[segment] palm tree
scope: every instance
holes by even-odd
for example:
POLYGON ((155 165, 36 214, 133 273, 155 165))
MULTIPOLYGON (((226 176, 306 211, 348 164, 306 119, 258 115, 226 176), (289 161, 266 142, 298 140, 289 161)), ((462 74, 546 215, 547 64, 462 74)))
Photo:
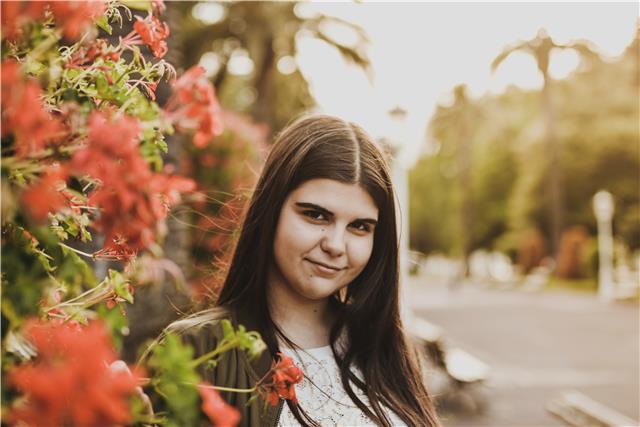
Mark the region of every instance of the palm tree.
POLYGON ((549 162, 547 176, 547 185, 549 201, 550 236, 552 255, 557 255, 559 241, 564 223, 564 195, 562 173, 559 164, 559 143, 556 136, 554 111, 552 99, 552 81, 549 71, 550 54, 555 49, 573 49, 585 59, 592 59, 598 55, 592 50, 587 42, 577 41, 567 44, 559 44, 552 40, 544 29, 540 29, 535 38, 506 47, 493 61, 491 67, 494 72, 508 56, 515 52, 523 52, 532 55, 543 78, 544 83, 541 93, 541 109, 544 115, 546 145, 548 150, 549 162))
POLYGON ((449 107, 438 106, 437 111, 431 124, 431 131, 435 137, 444 143, 450 144, 449 150, 455 157, 455 178, 459 196, 457 207, 458 236, 459 250, 462 256, 463 264, 462 272, 465 277, 469 274, 469 257, 474 247, 474 228, 475 224, 471 174, 472 170, 472 155, 476 124, 481 118, 479 110, 467 94, 467 86, 458 84, 453 90, 453 102, 449 107))

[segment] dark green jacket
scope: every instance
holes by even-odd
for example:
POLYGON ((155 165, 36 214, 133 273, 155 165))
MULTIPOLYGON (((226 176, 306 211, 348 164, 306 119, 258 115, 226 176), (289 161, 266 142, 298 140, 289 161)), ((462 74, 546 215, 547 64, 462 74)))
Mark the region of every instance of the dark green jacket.
MULTIPOLYGON (((201 315, 195 323, 189 320, 193 317, 174 323, 168 330, 179 333, 183 337, 183 341, 193 346, 196 357, 214 350, 217 343, 223 336, 220 319, 230 319, 235 329, 241 324, 249 331, 257 330, 257 326, 249 313, 237 312, 221 307, 216 307, 208 310, 201 315)), ((201 368, 200 373, 203 380, 217 386, 239 388, 251 388, 267 373, 273 363, 267 349, 256 359, 250 362, 245 351, 233 349, 224 353, 214 369, 201 368)), ((226 402, 236 407, 242 415, 239 426, 253 426, 268 427, 277 425, 284 401, 280 399, 279 406, 272 406, 265 402, 260 396, 247 406, 251 393, 221 392, 221 395, 226 402)))

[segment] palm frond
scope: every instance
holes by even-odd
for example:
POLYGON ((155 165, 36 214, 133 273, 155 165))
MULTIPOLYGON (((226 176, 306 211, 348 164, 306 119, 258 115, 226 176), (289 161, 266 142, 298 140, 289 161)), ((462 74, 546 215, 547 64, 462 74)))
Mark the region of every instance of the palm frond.
POLYGON ((494 73, 496 70, 507 57, 513 53, 517 51, 530 51, 529 42, 522 41, 515 44, 505 47, 501 53, 493 60, 491 64, 491 69, 494 73))

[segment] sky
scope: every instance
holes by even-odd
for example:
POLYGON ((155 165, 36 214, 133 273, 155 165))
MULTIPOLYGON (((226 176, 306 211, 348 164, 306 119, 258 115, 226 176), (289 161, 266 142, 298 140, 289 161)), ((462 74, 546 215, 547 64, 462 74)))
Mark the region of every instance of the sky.
MULTIPOLYGON (((533 59, 524 54, 513 55, 493 74, 490 69, 491 61, 509 44, 534 38, 539 28, 544 28, 557 43, 565 43, 575 39, 585 39, 593 43, 594 48, 606 57, 613 58, 623 52, 633 39, 638 18, 638 3, 468 3, 312 2, 300 7, 297 12, 301 14, 320 12, 348 20, 364 28, 370 39, 368 50, 374 72, 373 81, 369 81, 363 72, 343 60, 338 52, 324 43, 303 35, 299 36, 297 62, 323 112, 337 115, 360 124, 375 137, 385 137, 404 142, 403 158, 409 163, 417 158, 425 137, 426 125, 437 103, 447 103, 454 85, 466 83, 473 98, 489 93, 499 93, 511 84, 526 88, 541 88, 542 81, 533 59), (391 121, 388 112, 398 106, 408 112, 402 123, 391 121)), ((550 69, 553 78, 564 78, 578 66, 578 56, 571 52, 562 51, 552 54, 550 69)), ((354 34, 337 26, 327 28, 333 36, 346 42, 354 39, 354 34)))

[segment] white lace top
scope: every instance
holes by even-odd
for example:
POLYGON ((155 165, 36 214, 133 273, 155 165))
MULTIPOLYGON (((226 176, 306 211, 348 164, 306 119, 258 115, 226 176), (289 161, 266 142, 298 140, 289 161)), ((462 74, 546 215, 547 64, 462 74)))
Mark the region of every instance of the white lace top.
MULTIPOLYGON (((304 379, 294 387, 299 404, 311 418, 323 426, 362 426, 374 424, 352 401, 344 389, 340 380, 339 368, 336 363, 330 346, 301 350, 294 350, 287 348, 283 348, 283 353, 294 358, 295 363, 304 371, 304 379)), ((278 425, 279 427, 300 426, 285 401, 278 425)), ((394 426, 407 426, 392 410, 386 410, 389 418, 394 426)), ((358 387, 353 386, 354 392, 365 404, 368 400, 358 387)), ((362 379, 361 371, 354 371, 358 378, 362 379)))

